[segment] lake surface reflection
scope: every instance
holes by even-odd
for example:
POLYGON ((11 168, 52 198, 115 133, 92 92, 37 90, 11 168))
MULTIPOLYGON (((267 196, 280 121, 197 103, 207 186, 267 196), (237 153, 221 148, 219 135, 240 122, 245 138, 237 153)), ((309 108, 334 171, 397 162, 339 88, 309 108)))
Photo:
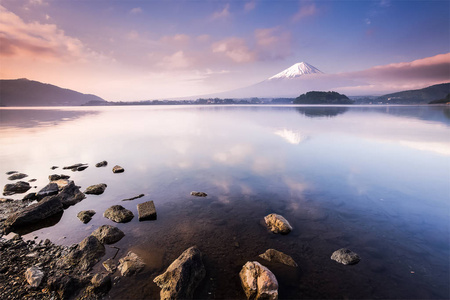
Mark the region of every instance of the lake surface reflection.
MULTIPOLYGON (((6 171, 17 170, 37 179, 31 191, 37 191, 47 184, 49 174, 67 174, 84 190, 89 184, 106 183, 108 187, 102 196, 88 195, 85 200, 67 209, 56 224, 27 233, 24 238, 49 239, 58 244, 78 243, 99 226, 107 224, 119 227, 127 235, 114 246, 120 247, 119 258, 132 250, 144 258, 147 266, 144 272, 134 278, 122 278, 109 294, 110 299, 159 298, 159 288, 151 281, 188 247, 196 244, 203 253, 207 276, 195 294, 196 298, 246 299, 237 274, 248 260, 257 260, 271 269, 279 280, 279 298, 449 298, 450 130, 449 107, 407 106, 298 107, 282 106, 138 106, 132 107, 102 107, 15 109, 0 109, 0 166, 2 186, 8 183, 6 171), (295 229, 289 234, 282 236, 269 233, 261 223, 264 216, 270 213, 282 214, 295 229), (118 203, 133 211, 136 217, 128 224, 116 224, 102 216, 105 209, 118 203), (299 265, 296 269, 262 260, 257 256, 271 247, 292 256, 299 265), (361 262, 353 266, 340 265, 330 259, 332 252, 345 246, 361 255, 361 262), (154 200, 158 215, 157 221, 138 222, 136 204, 154 200), (97 213, 88 225, 81 223, 76 216, 80 210, 94 209, 97 213), (89 163, 89 168, 81 172, 72 172, 61 168, 74 163, 89 163), (190 191, 205 191, 209 197, 197 198, 190 196, 190 191), (113 174, 111 169, 116 163, 126 169, 123 174, 113 174), (95 163, 108 160, 108 168, 96 168, 95 163), (146 196, 132 201, 120 201, 142 193, 146 196), (61 167, 53 171, 50 166, 61 167)), ((116 251, 107 247, 106 259, 116 251)), ((24 195, 13 195, 13 199, 21 199, 24 195)))

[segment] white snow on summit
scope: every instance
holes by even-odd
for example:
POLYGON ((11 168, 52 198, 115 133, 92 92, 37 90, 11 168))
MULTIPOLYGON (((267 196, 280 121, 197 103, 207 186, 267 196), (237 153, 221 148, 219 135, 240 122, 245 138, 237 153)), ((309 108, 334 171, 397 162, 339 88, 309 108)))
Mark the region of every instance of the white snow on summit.
POLYGON ((309 64, 304 62, 299 62, 301 63, 297 63, 281 72, 269 78, 269 80, 276 79, 293 78, 298 77, 303 75, 314 74, 322 74, 324 73, 315 67, 309 64))

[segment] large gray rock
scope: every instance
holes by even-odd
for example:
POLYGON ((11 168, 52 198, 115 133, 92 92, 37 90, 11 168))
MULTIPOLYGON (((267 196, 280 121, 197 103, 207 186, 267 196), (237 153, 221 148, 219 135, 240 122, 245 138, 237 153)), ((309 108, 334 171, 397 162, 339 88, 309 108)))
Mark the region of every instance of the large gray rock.
POLYGON ((102 194, 105 190, 107 186, 106 184, 102 183, 100 184, 98 184, 90 186, 86 189, 84 193, 87 194, 91 194, 98 195, 102 194))
POLYGON ((55 194, 55 196, 46 197, 38 203, 33 204, 9 216, 4 222, 5 226, 9 231, 17 227, 33 224, 41 221, 49 217, 59 213, 63 213, 63 206, 59 198, 55 194))
POLYGON ((88 210, 86 211, 82 211, 77 214, 77 217, 85 224, 89 222, 95 214, 96 212, 93 210, 88 210))
POLYGON ((57 196, 60 200, 63 205, 64 209, 79 202, 83 200, 86 196, 80 191, 78 186, 76 186, 74 182, 70 181, 59 193, 57 196))
POLYGON ((6 184, 4 187, 3 195, 7 196, 12 195, 18 193, 24 193, 28 191, 31 187, 29 183, 27 182, 22 181, 18 181, 18 182, 11 184, 6 184))
POLYGON ((274 233, 288 234, 292 229, 292 227, 289 223, 283 216, 276 214, 268 214, 264 219, 266 224, 270 230, 274 233))
POLYGON ((350 265, 357 264, 360 260, 360 259, 359 255, 346 248, 342 248, 338 250, 337 250, 332 254, 331 259, 336 261, 345 265, 350 265))
POLYGON ((296 267, 298 266, 296 262, 288 255, 282 252, 278 251, 274 249, 268 249, 265 253, 258 255, 262 258, 268 261, 277 262, 284 264, 289 266, 296 267))
POLYGON ((37 287, 41 284, 43 277, 44 279, 45 274, 42 270, 35 266, 28 268, 25 273, 25 277, 28 283, 29 284, 33 287, 37 287))
POLYGON ((73 250, 63 257, 58 260, 57 264, 59 267, 73 269, 71 268, 81 271, 89 271, 100 259, 105 253, 105 248, 103 244, 94 236, 90 235, 77 245, 73 250))
POLYGON ((195 246, 194 246, 184 251, 167 269, 166 272, 156 277, 153 281, 161 288, 160 295, 160 299, 192 299, 195 290, 203 279, 206 273, 202 259, 202 255, 199 249, 195 246))
POLYGON ((95 236, 99 241, 105 244, 111 244, 116 242, 123 238, 125 235, 119 228, 109 225, 102 225, 94 231, 91 235, 95 236))
POLYGON ((276 278, 274 274, 267 268, 259 263, 255 261, 251 262, 249 261, 244 265, 239 274, 242 286, 247 297, 247 299, 269 299, 274 300, 278 299, 278 283, 276 278))
POLYGON ((139 221, 150 220, 155 220, 157 219, 157 215, 154 203, 153 201, 146 201, 148 202, 141 203, 137 205, 138 215, 138 217, 139 221))
POLYGON ((59 191, 59 187, 57 183, 52 183, 52 182, 48 184, 37 193, 36 195, 38 199, 39 200, 44 198, 48 196, 56 195, 59 191))
POLYGON ((16 173, 8 177, 8 180, 15 180, 24 179, 22 178, 28 177, 28 175, 23 173, 16 173))
POLYGON ((128 252, 127 255, 119 260, 119 264, 118 269, 120 272, 122 276, 131 276, 136 274, 140 272, 145 267, 145 263, 143 261, 139 256, 132 252, 128 252))
POLYGON ((130 221, 133 219, 134 215, 131 211, 127 209, 120 205, 113 205, 104 212, 103 216, 117 223, 125 223, 130 221))

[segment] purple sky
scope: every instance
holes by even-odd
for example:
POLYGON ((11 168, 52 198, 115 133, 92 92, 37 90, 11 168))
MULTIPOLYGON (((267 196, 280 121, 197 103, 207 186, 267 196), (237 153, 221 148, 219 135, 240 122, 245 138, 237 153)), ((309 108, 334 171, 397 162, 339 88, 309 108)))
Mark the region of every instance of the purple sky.
MULTIPOLYGON (((0 78, 27 78, 57 85, 86 93, 93 93, 110 101, 144 100, 207 94, 239 88, 259 82, 300 61, 308 62, 327 74, 340 73, 364 74, 369 77, 381 72, 375 66, 385 66, 382 74, 397 74, 394 69, 403 68, 398 74, 408 74, 404 64, 414 61, 450 64, 448 55, 436 56, 450 52, 450 1, 289 1, 279 0, 221 1, 191 0, 187 1, 161 0, 147 1, 119 0, 114 1, 100 0, 93 1, 81 0, 0 0, 0 78)), ((434 69, 423 65, 428 78, 433 76, 434 69)))

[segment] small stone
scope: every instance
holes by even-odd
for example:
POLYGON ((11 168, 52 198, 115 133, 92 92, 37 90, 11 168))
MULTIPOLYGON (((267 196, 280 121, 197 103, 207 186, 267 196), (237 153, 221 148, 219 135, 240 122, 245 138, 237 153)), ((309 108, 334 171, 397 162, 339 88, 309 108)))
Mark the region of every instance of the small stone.
POLYGON ((7 184, 4 186, 4 190, 3 195, 6 196, 12 195, 18 193, 24 193, 28 191, 31 187, 29 183, 27 183, 29 182, 19 181, 13 184, 7 184))
POLYGON ((337 250, 332 254, 331 259, 336 261, 345 265, 350 265, 357 264, 360 260, 360 259, 359 255, 346 248, 342 248, 338 250, 337 250))
POLYGON ((283 216, 276 214, 268 214, 264 219, 266 224, 270 230, 274 233, 288 234, 292 229, 292 227, 289 223, 283 216))
POLYGON ((192 196, 201 197, 205 197, 208 195, 204 192, 202 192, 192 191, 191 194, 192 196))
POLYGON ((35 266, 32 267, 27 269, 25 273, 25 276, 28 283, 33 287, 37 287, 41 284, 42 280, 43 279, 45 274, 39 268, 35 266))
POLYGON ((150 220, 155 220, 157 219, 157 215, 154 203, 153 201, 148 201, 137 205, 138 215, 138 217, 139 221, 150 220))
POLYGON ((124 257, 119 260, 119 264, 118 269, 120 272, 122 276, 131 276, 136 274, 140 272, 145 266, 144 262, 143 261, 139 256, 132 252, 128 252, 128 254, 124 257))
POLYGON ((85 224, 89 222, 95 214, 96 212, 93 210, 88 210, 86 211, 82 211, 77 214, 77 217, 85 224))
POLYGON ((98 195, 102 194, 105 190, 107 186, 106 184, 102 183, 100 184, 93 185, 88 187, 84 193, 87 194, 91 194, 98 195))
POLYGON ((37 200, 37 196, 36 193, 32 193, 34 192, 30 193, 29 193, 26 195, 25 196, 22 200, 23 201, 32 201, 37 200))
POLYGON ((107 166, 108 162, 107 164, 107 161, 103 161, 98 163, 94 166, 99 167, 103 167, 107 166))
POLYGON ((262 258, 268 261, 278 262, 289 266, 296 267, 298 266, 296 262, 288 255, 274 249, 268 249, 265 253, 258 255, 262 258))
POLYGON ((257 299, 274 300, 278 299, 278 283, 276 278, 274 274, 267 268, 256 261, 251 262, 249 261, 244 265, 239 274, 241 280, 241 284, 248 299, 257 299))
POLYGON ((60 174, 61 175, 55 174, 51 174, 53 175, 49 175, 49 181, 54 181, 62 179, 69 179, 70 177, 71 176, 60 174))
MULTIPOLYGON (((87 168, 89 167, 86 165, 82 165, 84 166, 80 166, 76 168, 76 171, 82 171, 86 169, 87 168)), ((71 170, 74 171, 74 169, 71 170)))
POLYGON ((115 166, 114 166, 112 170, 114 174, 115 173, 120 173, 124 172, 124 170, 121 166, 117 165, 115 166))
POLYGON ((7 180, 17 180, 22 179, 26 177, 28 177, 28 175, 23 173, 15 173, 7 178, 9 179, 7 180))
POLYGON ((130 221, 133 219, 134 215, 131 211, 127 209, 120 205, 113 205, 104 212, 103 216, 115 222, 120 223, 125 223, 130 221))
POLYGON ((63 167, 63 169, 69 169, 73 171, 77 171, 78 168, 82 167, 87 165, 88 164, 79 163, 77 164, 76 164, 68 166, 63 167))
POLYGON ((113 273, 116 271, 117 267, 117 266, 113 260, 114 259, 110 258, 108 259, 102 263, 102 264, 107 271, 112 274, 113 273))
POLYGON ((7 174, 5 175, 11 175, 19 172, 17 171, 9 171, 5 173, 7 174))
POLYGON ((58 168, 58 166, 52 166, 51 169, 53 170, 58 168))
POLYGON ((115 243, 124 237, 125 235, 119 228, 109 225, 102 225, 94 231, 91 235, 95 236, 99 241, 105 244, 111 244, 115 243))

